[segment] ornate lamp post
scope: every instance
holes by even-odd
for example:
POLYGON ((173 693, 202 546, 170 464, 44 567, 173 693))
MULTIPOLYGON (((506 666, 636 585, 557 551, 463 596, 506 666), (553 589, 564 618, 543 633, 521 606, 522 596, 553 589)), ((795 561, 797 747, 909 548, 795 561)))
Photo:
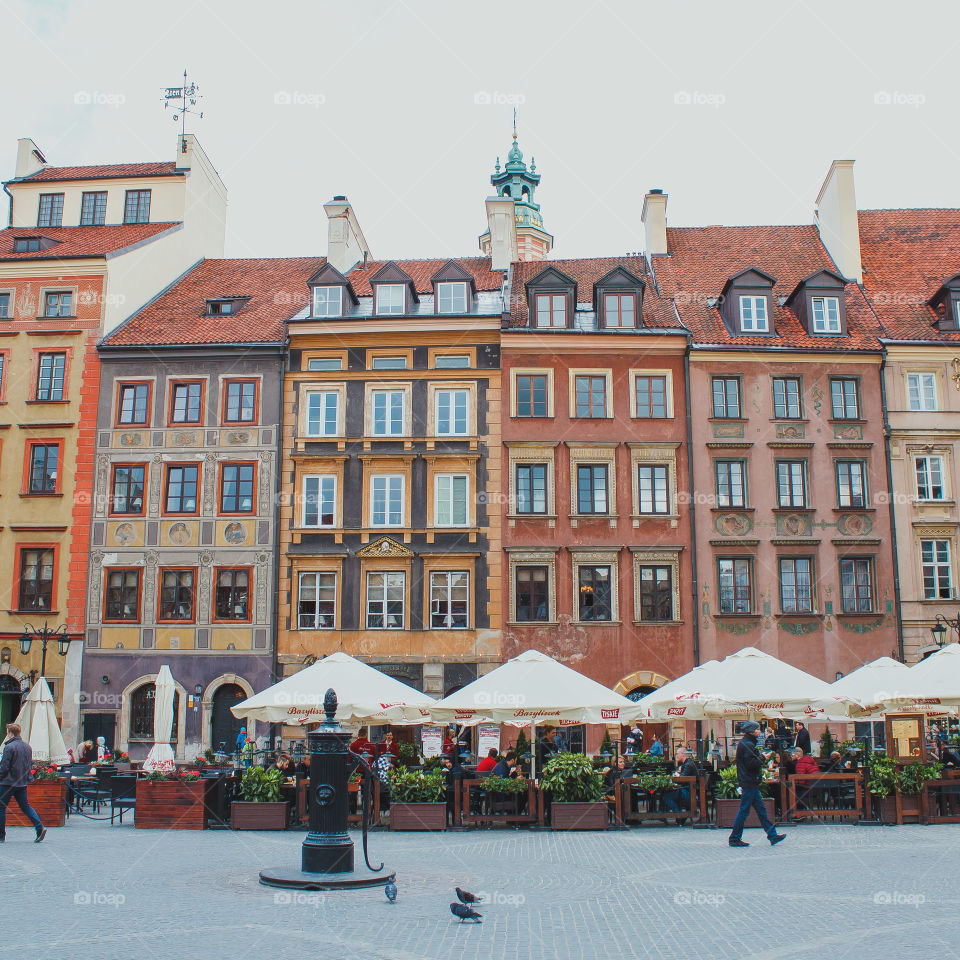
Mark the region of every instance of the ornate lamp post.
POLYGON ((45 620, 43 626, 39 629, 30 624, 26 625, 23 633, 19 640, 21 653, 25 656, 29 654, 34 638, 42 643, 42 650, 40 676, 45 677, 45 664, 48 644, 56 639, 59 654, 65 657, 72 639, 68 634, 66 623, 54 628, 50 628, 45 620))
POLYGON ((956 632, 958 638, 960 638, 960 612, 958 612, 957 618, 953 619, 946 618, 938 614, 935 622, 931 629, 934 641, 940 649, 947 643, 947 631, 956 632))

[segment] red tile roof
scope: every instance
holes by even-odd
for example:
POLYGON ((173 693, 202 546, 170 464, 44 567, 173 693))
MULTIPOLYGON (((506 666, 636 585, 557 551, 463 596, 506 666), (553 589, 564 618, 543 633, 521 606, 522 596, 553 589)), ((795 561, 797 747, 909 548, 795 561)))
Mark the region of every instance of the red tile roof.
POLYGON ((48 166, 29 177, 23 178, 19 181, 7 181, 10 182, 52 182, 77 180, 184 175, 185 171, 178 171, 175 161, 156 162, 58 167, 48 166))
POLYGON ((787 298, 801 280, 822 269, 836 271, 836 267, 823 246, 814 225, 789 226, 715 226, 667 229, 667 255, 654 257, 653 268, 662 296, 673 299, 682 320, 690 331, 696 344, 790 348, 819 351, 879 350, 881 330, 860 289, 854 282, 845 287, 848 337, 809 336, 793 311, 779 304, 779 298, 787 298), (751 266, 775 278, 773 305, 774 336, 734 337, 729 333, 717 308, 710 305, 720 294, 727 280, 751 266))
POLYGON ((960 342, 960 332, 941 331, 934 326, 936 315, 928 302, 946 280, 960 272, 960 210, 956 209, 862 210, 858 213, 864 290, 883 326, 886 337, 891 339, 960 342))
POLYGON ((619 265, 646 282, 643 300, 643 323, 645 327, 678 329, 680 325, 669 302, 659 297, 649 273, 644 257, 617 257, 517 262, 513 266, 513 279, 511 293, 511 327, 527 327, 528 304, 525 284, 547 268, 552 267, 574 280, 577 284, 577 298, 579 303, 593 303, 594 284, 619 265))
POLYGON ((19 227, 0 230, 0 261, 36 260, 102 257, 109 253, 114 253, 124 248, 150 239, 166 231, 180 227, 179 223, 150 223, 145 224, 111 225, 80 227, 19 227), (47 249, 33 252, 14 252, 14 239, 18 237, 35 237, 39 236, 58 241, 47 249))
POLYGON ((433 288, 429 279, 452 259, 473 276, 477 291, 499 291, 503 282, 503 273, 490 270, 491 259, 483 257, 414 260, 388 260, 368 261, 366 267, 360 266, 350 271, 347 276, 357 296, 372 296, 370 278, 384 265, 392 262, 411 277, 418 294, 433 293, 433 288))
POLYGON ((322 257, 280 259, 213 259, 204 261, 118 328, 103 341, 109 347, 237 343, 276 343, 284 341, 284 322, 308 304, 307 280, 326 262, 322 257), (250 297, 237 314, 224 316, 205 316, 206 300, 211 299, 250 297))

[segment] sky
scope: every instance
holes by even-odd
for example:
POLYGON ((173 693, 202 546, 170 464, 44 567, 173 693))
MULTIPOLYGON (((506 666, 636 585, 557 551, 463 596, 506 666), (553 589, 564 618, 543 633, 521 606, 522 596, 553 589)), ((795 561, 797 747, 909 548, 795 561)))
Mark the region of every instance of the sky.
POLYGON ((811 223, 816 196, 832 159, 854 159, 859 208, 960 206, 956 112, 960 6, 953 2, 745 2, 571 2, 384 0, 357 2, 203 2, 0 0, 6 83, 0 115, 0 176, 13 176, 17 137, 32 137, 53 165, 173 159, 178 126, 163 105, 163 88, 181 83, 184 68, 200 86, 203 117, 188 121, 230 192, 226 254, 237 257, 322 255, 327 250, 323 203, 339 193, 349 196, 375 259, 476 255, 495 158, 506 159, 516 106, 520 146, 543 176, 538 194, 544 225, 555 237, 554 257, 610 256, 643 249, 641 210, 645 190, 655 186, 668 192, 668 224, 811 223))

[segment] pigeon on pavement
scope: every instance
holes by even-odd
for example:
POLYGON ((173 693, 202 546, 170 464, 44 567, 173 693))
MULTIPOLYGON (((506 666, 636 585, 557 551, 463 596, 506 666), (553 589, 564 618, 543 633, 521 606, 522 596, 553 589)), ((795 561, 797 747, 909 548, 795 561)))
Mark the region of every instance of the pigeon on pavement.
POLYGON ((482 922, 482 915, 473 910, 469 907, 459 903, 450 903, 450 910, 453 915, 459 918, 460 924, 468 920, 477 923, 482 922))
POLYGON ((482 902, 483 898, 482 896, 477 896, 456 886, 455 891, 457 896, 461 903, 468 904, 482 902))
POLYGON ((386 897, 390 903, 395 903, 397 896, 397 888, 393 880, 389 880, 386 884, 384 890, 386 897))

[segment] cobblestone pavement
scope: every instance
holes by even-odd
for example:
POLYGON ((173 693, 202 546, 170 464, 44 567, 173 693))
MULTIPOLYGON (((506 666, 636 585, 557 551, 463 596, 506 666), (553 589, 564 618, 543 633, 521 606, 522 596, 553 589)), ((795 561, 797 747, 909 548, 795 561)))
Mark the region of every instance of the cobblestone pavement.
POLYGON ((729 849, 724 831, 653 826, 608 833, 561 833, 502 830, 438 834, 372 833, 371 858, 397 871, 398 902, 388 905, 380 888, 346 893, 292 893, 259 886, 258 870, 270 866, 299 867, 301 834, 151 831, 73 819, 66 828, 50 830, 44 843, 34 846, 30 828, 11 828, 0 852, 0 893, 3 899, 0 954, 35 959, 226 958, 396 960, 595 958, 730 958, 829 960, 952 958, 960 956, 960 895, 957 884, 960 826, 900 827, 805 826, 789 830, 787 841, 771 849, 758 829, 746 831, 750 849, 729 849), (455 884, 487 896, 482 925, 460 925, 448 912, 455 884))

